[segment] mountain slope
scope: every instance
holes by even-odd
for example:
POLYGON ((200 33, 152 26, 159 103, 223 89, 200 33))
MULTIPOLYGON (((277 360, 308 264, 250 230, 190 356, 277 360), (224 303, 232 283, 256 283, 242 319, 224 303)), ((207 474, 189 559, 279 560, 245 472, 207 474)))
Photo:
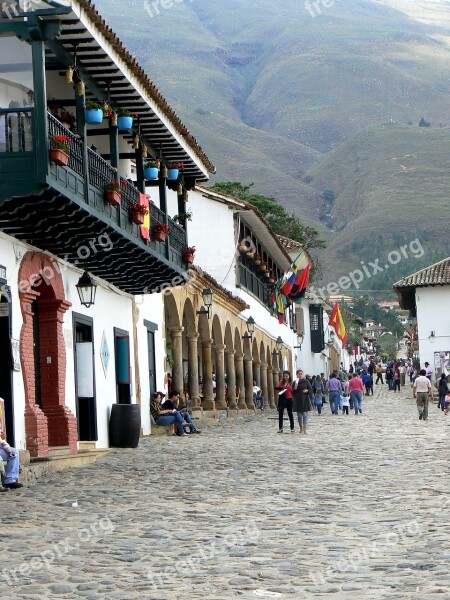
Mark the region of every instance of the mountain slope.
MULTIPOLYGON (((288 209, 296 212, 308 225, 315 224, 330 241, 330 248, 322 262, 327 265, 338 257, 346 265, 354 259, 348 253, 352 237, 364 236, 367 227, 374 232, 378 226, 372 215, 382 215, 382 239, 411 226, 410 213, 416 220, 427 215, 423 203, 415 199, 418 188, 424 198, 433 197, 433 219, 444 206, 447 173, 442 172, 442 155, 432 152, 435 135, 443 153, 447 151, 445 126, 449 125, 450 4, 441 0, 348 0, 338 2, 313 17, 299 0, 232 0, 213 2, 206 0, 178 1, 156 14, 154 3, 140 0, 97 0, 98 7, 190 128, 219 169, 212 181, 235 180, 255 184, 255 191, 277 197, 288 209), (337 230, 330 233, 318 219, 321 191, 334 185, 338 199, 332 212, 337 230), (393 158, 417 153, 413 171, 390 172, 393 164, 383 164, 383 155, 393 158), (343 186, 327 174, 327 168, 355 179, 343 186), (434 126, 427 131, 406 125, 416 125, 423 115, 434 126), (420 152, 420 142, 430 147, 430 154, 420 152), (306 183, 308 174, 314 177, 311 187, 306 183), (377 165, 373 170, 364 168, 365 163, 377 165), (399 217, 397 203, 406 216, 399 217), (403 124, 390 129, 389 122, 403 124)), ((440 237, 430 241, 430 249, 439 247, 440 237)))

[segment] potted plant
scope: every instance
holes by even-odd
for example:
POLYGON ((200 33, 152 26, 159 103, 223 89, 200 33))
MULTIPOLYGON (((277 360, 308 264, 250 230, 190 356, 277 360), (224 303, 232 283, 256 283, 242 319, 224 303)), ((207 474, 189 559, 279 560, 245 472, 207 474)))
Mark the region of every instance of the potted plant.
POLYGON ((185 224, 187 220, 188 221, 191 221, 193 216, 191 210, 186 211, 188 212, 178 214, 173 217, 173 221, 181 225, 185 224))
POLYGON ((133 123, 133 117, 130 112, 120 107, 117 111, 117 126, 120 131, 128 131, 132 129, 133 123))
POLYGON ((254 248, 249 250, 248 250, 245 255, 249 260, 253 260, 256 254, 256 249, 254 248))
POLYGON ((122 192, 121 185, 119 181, 114 181, 107 184, 105 188, 105 201, 113 206, 119 206, 122 192))
POLYGON ((169 234, 170 230, 168 225, 164 223, 156 222, 154 226, 154 237, 155 241, 165 242, 166 237, 169 234))
POLYGON ((68 136, 62 135, 51 135, 50 138, 50 160, 56 164, 62 166, 66 166, 68 163, 70 151, 70 146, 71 140, 68 136))
POLYGON ((182 170, 184 166, 182 162, 174 161, 172 161, 167 164, 167 179, 170 180, 174 180, 178 179, 180 169, 182 170))
POLYGON ((160 161, 157 159, 151 159, 145 162, 144 171, 144 176, 146 180, 153 180, 158 179, 159 175, 160 161))
POLYGON ((184 249, 183 253, 184 257, 184 262, 190 264, 194 263, 194 256, 196 251, 196 247, 192 247, 186 246, 184 249))
POLYGON ((130 214, 132 222, 138 225, 144 225, 145 217, 149 214, 149 209, 145 206, 141 204, 132 204, 130 207, 130 214))
POLYGON ((86 100, 85 107, 85 120, 87 124, 101 124, 103 120, 104 116, 103 106, 100 103, 89 100, 86 100))
POLYGON ((259 270, 263 272, 265 272, 267 269, 267 263, 263 262, 260 262, 259 266, 259 270))
POLYGON ((256 266, 262 265, 261 264, 261 258, 259 254, 257 253, 255 253, 253 257, 253 261, 256 266))

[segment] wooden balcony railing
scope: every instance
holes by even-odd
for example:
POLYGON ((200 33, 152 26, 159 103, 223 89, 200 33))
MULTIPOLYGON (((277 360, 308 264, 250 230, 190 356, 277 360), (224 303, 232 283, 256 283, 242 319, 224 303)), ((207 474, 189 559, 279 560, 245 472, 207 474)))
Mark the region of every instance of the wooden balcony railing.
POLYGON ((0 153, 25 152, 29 152, 33 150, 33 118, 34 108, 17 108, 15 109, 0 109, 0 153))

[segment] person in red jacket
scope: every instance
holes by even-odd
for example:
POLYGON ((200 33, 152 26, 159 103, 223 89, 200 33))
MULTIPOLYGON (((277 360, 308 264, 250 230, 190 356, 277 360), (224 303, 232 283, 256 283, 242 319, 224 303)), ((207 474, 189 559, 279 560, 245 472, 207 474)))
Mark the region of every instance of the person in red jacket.
POLYGON ((295 432, 293 412, 293 396, 291 375, 289 371, 283 371, 282 377, 277 388, 279 394, 278 401, 279 423, 279 429, 278 433, 283 433, 283 424, 284 410, 287 409, 290 423, 291 433, 295 432))

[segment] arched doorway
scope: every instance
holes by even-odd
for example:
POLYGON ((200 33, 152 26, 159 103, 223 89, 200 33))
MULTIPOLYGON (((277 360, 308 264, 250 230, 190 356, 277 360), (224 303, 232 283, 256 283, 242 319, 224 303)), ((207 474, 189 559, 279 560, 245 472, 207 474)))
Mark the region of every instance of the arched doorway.
POLYGON ((32 456, 47 456, 49 447, 68 447, 73 454, 77 451, 77 419, 65 405, 66 352, 62 326, 65 314, 71 303, 65 300, 64 287, 61 274, 57 264, 44 254, 36 252, 29 252, 24 255, 19 271, 19 296, 23 321, 20 339, 20 354, 25 390, 25 419, 27 448, 32 456))

